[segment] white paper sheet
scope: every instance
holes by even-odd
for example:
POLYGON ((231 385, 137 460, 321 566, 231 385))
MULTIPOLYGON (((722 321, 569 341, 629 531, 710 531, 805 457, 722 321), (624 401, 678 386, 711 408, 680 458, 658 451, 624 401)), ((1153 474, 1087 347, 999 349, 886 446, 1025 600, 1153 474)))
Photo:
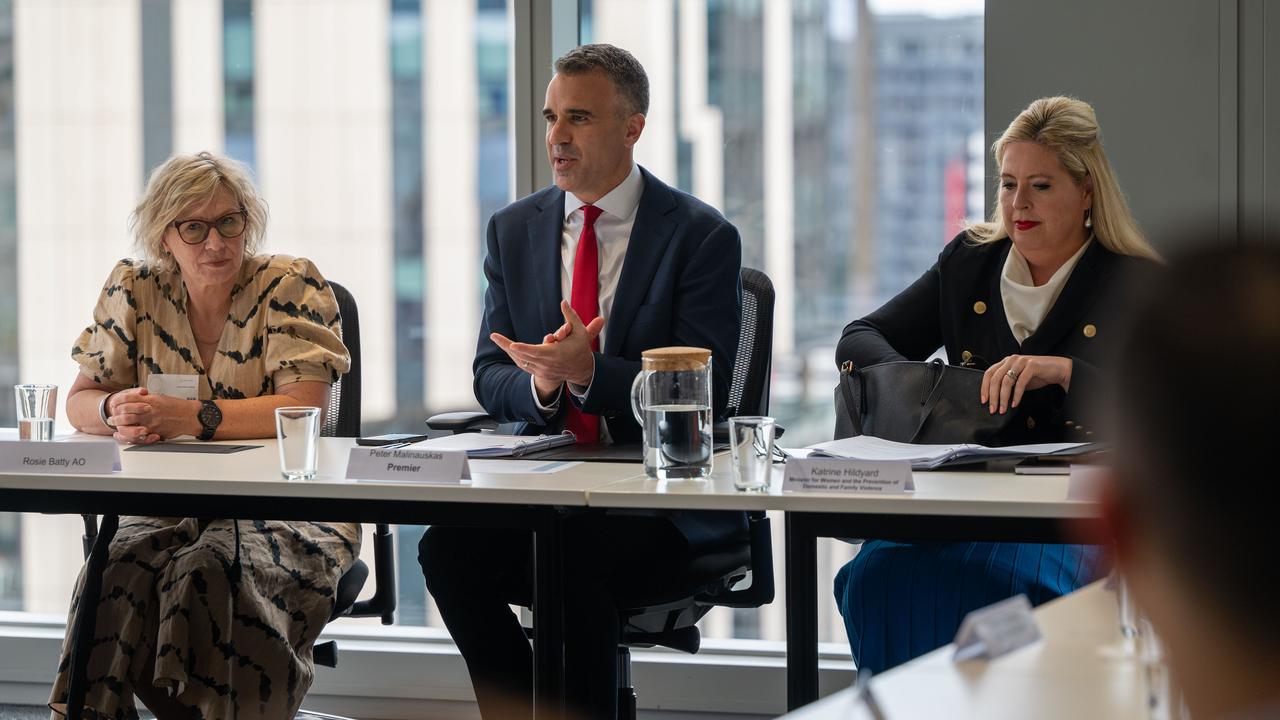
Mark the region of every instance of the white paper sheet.
POLYGON ((474 472, 497 474, 551 474, 560 472, 582 464, 582 461, 530 460, 519 460, 511 459, 505 460, 482 459, 471 461, 471 466, 474 472))

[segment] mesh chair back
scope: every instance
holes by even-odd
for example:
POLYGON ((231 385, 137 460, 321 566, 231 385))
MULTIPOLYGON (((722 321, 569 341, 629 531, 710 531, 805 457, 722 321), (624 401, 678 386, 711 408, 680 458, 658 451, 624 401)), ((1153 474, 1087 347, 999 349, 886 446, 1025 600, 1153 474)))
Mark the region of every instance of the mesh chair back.
MULTIPOLYGON (((379 616, 383 625, 393 624, 397 601, 394 538, 388 525, 380 523, 375 525, 374 542, 374 563, 375 593, 370 599, 355 601, 369 574, 369 570, 364 560, 359 560, 339 581, 333 617, 344 616, 364 617, 379 616)), ((356 302, 349 291, 336 282, 328 282, 338 303, 343 341, 352 360, 348 372, 331 385, 325 421, 320 433, 324 436, 350 438, 361 436, 361 358, 359 317, 356 302)), ((331 641, 323 651, 331 667, 337 660, 331 641)), ((317 659, 321 648, 317 645, 317 659)))
POLYGON ((727 417, 737 415, 768 415, 771 361, 773 313, 775 293, 770 279, 761 271, 744 267, 741 271, 742 299, 741 330, 729 393, 727 417))
POLYGON ((330 281, 329 285, 333 291, 337 301, 341 321, 342 339, 350 355, 351 363, 349 371, 331 385, 321 435, 329 437, 360 437, 361 382, 359 317, 356 303, 350 292, 338 283, 330 281))

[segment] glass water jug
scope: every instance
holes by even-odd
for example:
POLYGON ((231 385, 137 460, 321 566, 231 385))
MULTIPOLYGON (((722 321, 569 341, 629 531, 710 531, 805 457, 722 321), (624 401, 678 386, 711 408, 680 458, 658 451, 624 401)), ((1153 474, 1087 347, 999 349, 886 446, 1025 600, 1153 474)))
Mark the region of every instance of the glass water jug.
POLYGON ((712 444, 712 381, 711 350, 681 346, 647 350, 642 353, 642 370, 634 380, 631 394, 633 412, 643 431, 644 458, 645 470, 649 476, 660 479, 706 478, 711 472, 712 444))

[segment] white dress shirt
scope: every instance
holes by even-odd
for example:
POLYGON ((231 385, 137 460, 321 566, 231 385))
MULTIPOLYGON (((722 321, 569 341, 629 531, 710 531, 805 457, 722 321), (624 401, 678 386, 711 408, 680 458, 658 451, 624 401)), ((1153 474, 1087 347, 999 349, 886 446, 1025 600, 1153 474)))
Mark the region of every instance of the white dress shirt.
MULTIPOLYGON (((644 186, 639 166, 633 163, 631 171, 622 182, 592 204, 602 211, 594 225, 598 251, 599 314, 607 323, 598 338, 602 349, 609 329, 608 322, 644 186)), ((563 299, 570 302, 572 295, 572 277, 579 238, 584 224, 583 206, 587 204, 572 193, 566 193, 561 238, 561 290, 563 299)), ((548 406, 540 402, 531 376, 531 391, 540 410, 549 417, 558 408, 559 396, 548 406)), ((569 389, 581 400, 589 394, 590 388, 573 385, 569 389)), ((601 417, 602 438, 607 440, 609 434, 601 417)))
POLYGON ((1027 262, 1015 246, 1011 246, 1001 276, 1000 287, 1005 313, 1011 331, 1018 343, 1022 343, 1035 332, 1059 296, 1074 267, 1092 241, 1092 237, 1058 269, 1044 285, 1036 286, 1027 262))

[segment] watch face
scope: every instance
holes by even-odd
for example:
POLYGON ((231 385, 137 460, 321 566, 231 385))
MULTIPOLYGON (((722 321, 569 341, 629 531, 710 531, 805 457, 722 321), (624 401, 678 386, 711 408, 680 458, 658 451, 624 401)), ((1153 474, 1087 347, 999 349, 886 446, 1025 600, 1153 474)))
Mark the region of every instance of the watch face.
POLYGON ((198 419, 203 427, 207 430, 214 430, 223 418, 220 410, 212 401, 203 401, 202 406, 198 414, 198 419))

